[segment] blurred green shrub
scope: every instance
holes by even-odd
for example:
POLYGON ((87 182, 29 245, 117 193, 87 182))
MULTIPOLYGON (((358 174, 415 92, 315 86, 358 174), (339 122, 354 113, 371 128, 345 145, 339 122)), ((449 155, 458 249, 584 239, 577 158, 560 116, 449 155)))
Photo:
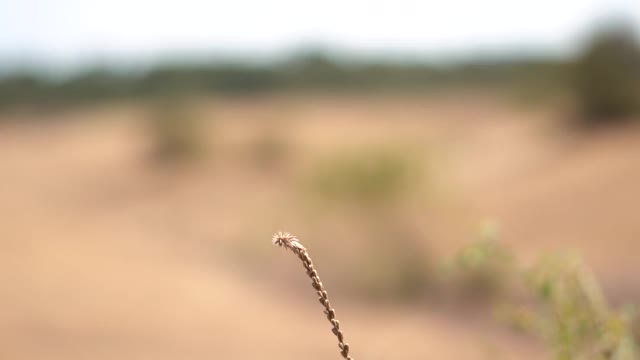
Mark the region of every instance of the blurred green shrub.
POLYGON ((582 122, 587 125, 603 124, 622 119, 640 111, 640 49, 631 28, 621 26, 613 28, 607 28, 594 35, 584 52, 577 58, 575 73, 575 88, 582 122))
POLYGON ((556 360, 591 359, 604 359, 629 360, 640 359, 640 354, 637 348, 637 338, 633 335, 632 322, 632 313, 627 310, 620 311, 612 310, 607 304, 595 278, 580 261, 577 257, 556 255, 543 258, 525 273, 524 282, 536 301, 533 305, 523 307, 511 312, 511 321, 518 327, 534 333, 546 341, 556 360))
POLYGON ((407 200, 420 194, 424 171, 418 157, 405 147, 389 145, 366 146, 351 150, 336 152, 313 166, 304 179, 305 188, 310 193, 310 197, 321 205, 335 206, 341 215, 339 221, 356 230, 352 256, 344 261, 350 268, 342 270, 340 281, 345 285, 345 290, 372 301, 410 301, 423 297, 433 282, 432 264, 420 233, 407 217, 407 200), (360 270, 354 273, 350 270, 354 267, 360 270))
POLYGON ((388 205, 399 198, 416 190, 417 180, 421 173, 421 169, 418 163, 404 150, 388 147, 370 147, 351 152, 339 153, 319 164, 312 172, 309 177, 309 189, 322 200, 335 201, 345 204, 369 207, 378 207, 388 205))
POLYGON ((184 163, 198 159, 204 154, 206 137, 203 121, 186 103, 178 99, 164 99, 164 101, 156 103, 152 106, 148 120, 148 133, 150 137, 152 160, 157 163, 166 164, 184 163))
POLYGON ((495 298, 506 291, 512 276, 515 272, 512 255, 508 248, 497 242, 495 229, 491 226, 487 226, 482 232, 479 241, 474 242, 461 249, 446 265, 447 277, 463 296, 467 299, 475 300, 495 298))
POLYGON ((474 295, 491 295, 509 289, 510 293, 504 291, 499 314, 517 328, 540 337, 546 344, 556 360, 639 360, 638 337, 634 327, 636 317, 631 308, 616 311, 608 305, 596 279, 576 256, 562 255, 546 256, 525 270, 514 265, 510 251, 495 242, 493 238, 487 238, 462 249, 449 263, 456 273, 463 276, 461 284, 474 295), (519 299, 522 305, 513 305, 512 299, 519 299), (519 287, 524 292, 520 293, 515 290, 519 287))

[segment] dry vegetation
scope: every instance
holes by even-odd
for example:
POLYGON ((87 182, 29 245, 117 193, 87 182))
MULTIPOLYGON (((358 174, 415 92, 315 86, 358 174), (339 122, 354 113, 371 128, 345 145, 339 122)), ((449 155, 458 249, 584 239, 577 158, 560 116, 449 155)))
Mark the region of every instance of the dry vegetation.
POLYGON ((32 115, 12 113, 0 128, 0 242, 0 308, 2 312, 0 357, 11 359, 172 359, 228 358, 331 359, 338 355, 314 306, 290 263, 280 260, 264 242, 264 235, 282 227, 306 234, 316 261, 325 264, 323 278, 332 285, 334 301, 340 302, 341 319, 349 324, 349 341, 358 344, 358 359, 529 359, 546 358, 545 347, 538 341, 509 331, 471 303, 452 310, 438 301, 440 259, 451 257, 476 234, 479 221, 488 218, 499 224, 501 237, 517 262, 530 263, 541 254, 569 248, 579 250, 615 303, 636 299, 638 263, 640 156, 640 132, 633 125, 575 137, 554 126, 555 113, 519 108, 488 95, 417 96, 223 98, 196 104, 203 122, 197 133, 207 140, 208 151, 190 166, 167 171, 147 166, 153 148, 142 121, 149 109, 139 104, 32 115), (331 174, 329 183, 354 197, 348 202, 318 203, 308 180, 318 171, 331 174), (410 149, 411 159, 383 156, 384 161, 372 163, 368 152, 353 155, 356 148, 410 149), (371 296, 371 287, 347 291, 382 272, 395 275, 386 278, 379 299, 371 296), (362 193, 349 190, 352 183, 371 180, 370 173, 379 180, 362 193), (363 165, 355 174, 344 173, 336 157, 363 165), (286 131, 265 133, 265 122, 275 119, 286 131), (403 175, 403 165, 419 170, 420 176, 403 175), (396 187, 412 189, 408 195, 396 187), (400 247, 405 253, 389 252, 400 247))
POLYGON ((340 324, 336 317, 335 310, 331 305, 328 295, 309 254, 307 250, 296 237, 288 233, 278 232, 273 237, 273 244, 284 248, 294 253, 301 261, 306 271, 307 276, 311 279, 312 285, 318 296, 318 300, 324 308, 324 313, 328 320, 332 326, 332 332, 338 340, 338 346, 340 350, 340 354, 347 360, 354 360, 349 354, 350 348, 349 344, 345 342, 343 333, 340 328, 340 324))

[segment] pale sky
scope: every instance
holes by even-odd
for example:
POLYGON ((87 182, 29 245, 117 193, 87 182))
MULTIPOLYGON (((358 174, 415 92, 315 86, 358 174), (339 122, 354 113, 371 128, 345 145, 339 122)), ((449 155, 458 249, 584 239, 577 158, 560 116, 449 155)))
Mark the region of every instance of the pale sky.
POLYGON ((420 1, 398 0, 327 0, 315 1, 293 0, 233 0, 229 1, 161 0, 0 0, 0 60, 39 61, 49 63, 70 64, 94 61, 146 61, 169 55, 173 56, 224 53, 247 55, 251 57, 272 56, 309 44, 321 45, 355 54, 393 55, 414 54, 433 56, 536 48, 558 53, 570 51, 592 23, 609 15, 626 16, 640 28, 640 0, 426 0, 420 1))

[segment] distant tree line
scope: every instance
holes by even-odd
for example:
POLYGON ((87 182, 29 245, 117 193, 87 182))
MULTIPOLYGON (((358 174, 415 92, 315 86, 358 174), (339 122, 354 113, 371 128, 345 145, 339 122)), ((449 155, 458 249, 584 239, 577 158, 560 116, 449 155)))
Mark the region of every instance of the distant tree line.
POLYGON ((508 85, 512 83, 540 77, 554 78, 552 74, 565 64, 554 60, 524 59, 474 61, 446 67, 417 63, 353 62, 338 61, 321 53, 314 53, 295 57, 283 62, 266 65, 221 64, 199 65, 166 64, 157 66, 143 74, 123 74, 103 68, 98 68, 73 75, 64 80, 50 80, 36 72, 25 71, 0 78, 0 108, 18 105, 61 105, 140 97, 151 97, 159 95, 226 94, 236 95, 275 92, 298 91, 367 91, 426 90, 452 85, 508 85))
POLYGON ((581 53, 572 59, 564 60, 549 58, 523 57, 480 59, 441 66, 424 63, 412 63, 338 60, 321 52, 309 52, 280 62, 258 65, 213 62, 209 64, 163 64, 144 72, 123 74, 103 68, 98 68, 73 75, 63 80, 50 80, 35 71, 25 71, 0 78, 0 109, 15 106, 58 106, 111 100, 173 95, 225 94, 238 95, 275 92, 326 91, 424 91, 446 87, 494 86, 509 90, 524 89, 546 95, 565 90, 573 96, 583 123, 588 124, 608 123, 612 119, 623 119, 640 112, 640 48, 632 28, 628 26, 611 26, 602 28, 592 35, 581 53))

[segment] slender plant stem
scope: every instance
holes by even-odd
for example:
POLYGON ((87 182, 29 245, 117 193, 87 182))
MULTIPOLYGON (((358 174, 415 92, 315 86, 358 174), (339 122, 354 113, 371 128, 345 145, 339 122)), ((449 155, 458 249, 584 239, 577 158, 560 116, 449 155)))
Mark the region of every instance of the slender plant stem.
POLYGON ((328 298, 328 295, 320 279, 318 274, 313 265, 313 262, 306 249, 299 241, 296 237, 288 233, 278 232, 273 237, 272 242, 276 245, 292 251, 302 262, 308 276, 311 279, 313 288, 315 289, 319 298, 319 302, 323 305, 325 314, 328 320, 332 325, 332 332, 337 337, 340 353, 344 359, 350 360, 354 360, 349 354, 350 349, 349 344, 345 342, 343 333, 340 329, 339 321, 336 318, 335 311, 332 307, 328 298))

